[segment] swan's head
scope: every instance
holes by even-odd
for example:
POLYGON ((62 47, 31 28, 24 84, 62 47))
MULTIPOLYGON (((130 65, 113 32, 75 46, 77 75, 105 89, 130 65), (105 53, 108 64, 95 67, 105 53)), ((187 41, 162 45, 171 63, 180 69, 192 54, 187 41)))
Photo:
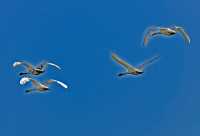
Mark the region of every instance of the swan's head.
POLYGON ((23 85, 29 82, 30 82, 31 78, 27 77, 23 77, 20 81, 20 85, 23 85))

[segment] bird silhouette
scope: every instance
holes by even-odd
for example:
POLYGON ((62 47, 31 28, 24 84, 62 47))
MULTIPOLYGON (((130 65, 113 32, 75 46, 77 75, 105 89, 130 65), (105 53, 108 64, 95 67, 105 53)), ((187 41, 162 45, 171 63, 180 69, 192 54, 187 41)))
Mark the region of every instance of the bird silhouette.
POLYGON ((126 69, 127 69, 127 71, 122 73, 119 73, 118 76, 120 77, 126 75, 139 75, 144 73, 144 68, 145 70, 146 66, 152 63, 159 58, 159 55, 157 55, 143 62, 143 63, 136 67, 133 66, 128 63, 120 58, 120 57, 116 55, 118 54, 113 53, 111 55, 113 60, 117 62, 117 63, 121 65, 126 69))

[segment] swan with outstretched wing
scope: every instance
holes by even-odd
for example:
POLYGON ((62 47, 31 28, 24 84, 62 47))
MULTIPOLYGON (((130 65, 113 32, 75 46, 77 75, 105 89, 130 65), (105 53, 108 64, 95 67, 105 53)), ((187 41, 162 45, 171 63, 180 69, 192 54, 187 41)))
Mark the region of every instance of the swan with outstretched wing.
POLYGON ((145 31, 143 39, 143 45, 146 46, 147 46, 151 38, 152 39, 154 37, 163 36, 170 37, 178 33, 180 33, 183 37, 187 44, 190 44, 190 40, 191 41, 189 36, 183 28, 178 26, 168 27, 152 26, 150 27, 148 27, 145 31))
POLYGON ((24 61, 17 61, 13 63, 13 67, 15 68, 19 66, 23 66, 25 68, 25 72, 23 72, 19 73, 20 77, 22 75, 32 74, 33 75, 39 75, 45 72, 47 68, 48 65, 50 65, 60 70, 61 70, 60 66, 57 65, 53 63, 46 61, 42 63, 37 66, 34 66, 28 62, 24 61))
POLYGON ((57 83, 58 84, 65 89, 69 88, 68 87, 65 83, 62 82, 57 80, 51 79, 48 80, 43 83, 40 82, 29 77, 24 77, 20 80, 20 84, 23 85, 28 84, 26 83, 31 82, 33 86, 33 88, 29 89, 28 89, 24 92, 29 93, 34 91, 39 92, 46 92, 50 90, 49 85, 53 83, 57 83))
POLYGON ((143 63, 137 67, 135 67, 131 65, 127 62, 121 59, 117 54, 113 53, 112 52, 111 56, 113 60, 124 67, 127 71, 122 73, 119 73, 118 76, 131 75, 139 75, 144 73, 144 68, 151 63, 152 63, 160 57, 158 55, 153 57, 154 58, 152 58, 148 60, 147 60, 143 63))

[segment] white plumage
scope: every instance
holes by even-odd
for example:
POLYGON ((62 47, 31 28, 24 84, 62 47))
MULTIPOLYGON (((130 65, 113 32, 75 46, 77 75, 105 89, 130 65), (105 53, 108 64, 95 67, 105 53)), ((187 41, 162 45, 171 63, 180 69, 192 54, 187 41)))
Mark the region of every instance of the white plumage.
POLYGON ((153 27, 148 27, 146 30, 145 35, 144 33, 143 44, 146 46, 151 38, 159 36, 163 36, 170 37, 178 33, 181 34, 181 35, 187 44, 190 44, 190 40, 191 41, 189 36, 183 28, 178 26, 168 27, 163 27, 155 26, 151 26, 153 27))
POLYGON ((27 84, 25 83, 31 82, 33 86, 33 88, 26 90, 27 94, 29 92, 36 91, 41 92, 45 92, 49 90, 50 89, 49 86, 50 84, 55 83, 59 84, 59 85, 65 89, 69 88, 68 87, 65 83, 62 82, 57 80, 51 79, 48 80, 43 83, 40 82, 29 77, 24 77, 20 80, 20 84, 23 85, 27 84))
POLYGON ((45 72, 47 68, 48 65, 50 65, 60 70, 61 70, 60 66, 57 65, 53 63, 47 62, 46 61, 40 64, 41 65, 34 66, 28 62, 24 61, 17 61, 13 63, 13 67, 15 68, 19 66, 23 66, 25 68, 25 72, 21 72, 19 75, 25 75, 30 74, 35 75, 39 75, 45 72))
POLYGON ((20 81, 20 84, 23 85, 29 82, 30 80, 31 79, 27 77, 23 77, 20 81))

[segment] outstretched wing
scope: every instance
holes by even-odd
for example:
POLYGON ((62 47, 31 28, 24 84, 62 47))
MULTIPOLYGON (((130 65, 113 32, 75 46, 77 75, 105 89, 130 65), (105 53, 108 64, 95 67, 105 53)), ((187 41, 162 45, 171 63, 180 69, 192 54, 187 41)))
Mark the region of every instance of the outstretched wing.
POLYGON ((14 68, 18 66, 23 66, 29 70, 27 71, 31 71, 33 68, 33 67, 30 63, 23 61, 17 61, 13 63, 13 66, 14 68))
POLYGON ((61 67, 53 63, 46 63, 49 65, 53 66, 58 69, 61 70, 61 67))
POLYGON ((186 43, 189 44, 190 44, 190 40, 191 41, 189 36, 186 32, 182 27, 176 27, 176 31, 179 32, 180 32, 180 33, 183 37, 186 43))
POLYGON ((160 58, 160 56, 158 55, 156 55, 151 58, 145 61, 144 60, 144 64, 143 62, 142 64, 138 66, 138 68, 143 70, 147 65, 151 64, 156 60, 160 58))
POLYGON ((48 65, 50 65, 60 70, 61 70, 61 67, 53 63, 51 63, 47 61, 43 61, 41 64, 36 67, 36 68, 40 69, 44 69, 43 70, 47 68, 48 65))
POLYGON ((133 71, 133 70, 137 71, 137 68, 134 67, 123 60, 114 53, 112 53, 112 59, 123 66, 127 69, 129 70, 127 71, 133 71))
POLYGON ((44 85, 48 85, 55 82, 62 86, 63 88, 67 89, 69 87, 67 85, 62 82, 58 81, 59 80, 50 79, 48 80, 44 83, 44 85))
POLYGON ((152 37, 153 36, 154 36, 158 33, 159 29, 159 27, 154 26, 150 26, 152 27, 149 27, 145 30, 143 38, 143 45, 146 46, 147 46, 147 45, 149 41, 152 37))

